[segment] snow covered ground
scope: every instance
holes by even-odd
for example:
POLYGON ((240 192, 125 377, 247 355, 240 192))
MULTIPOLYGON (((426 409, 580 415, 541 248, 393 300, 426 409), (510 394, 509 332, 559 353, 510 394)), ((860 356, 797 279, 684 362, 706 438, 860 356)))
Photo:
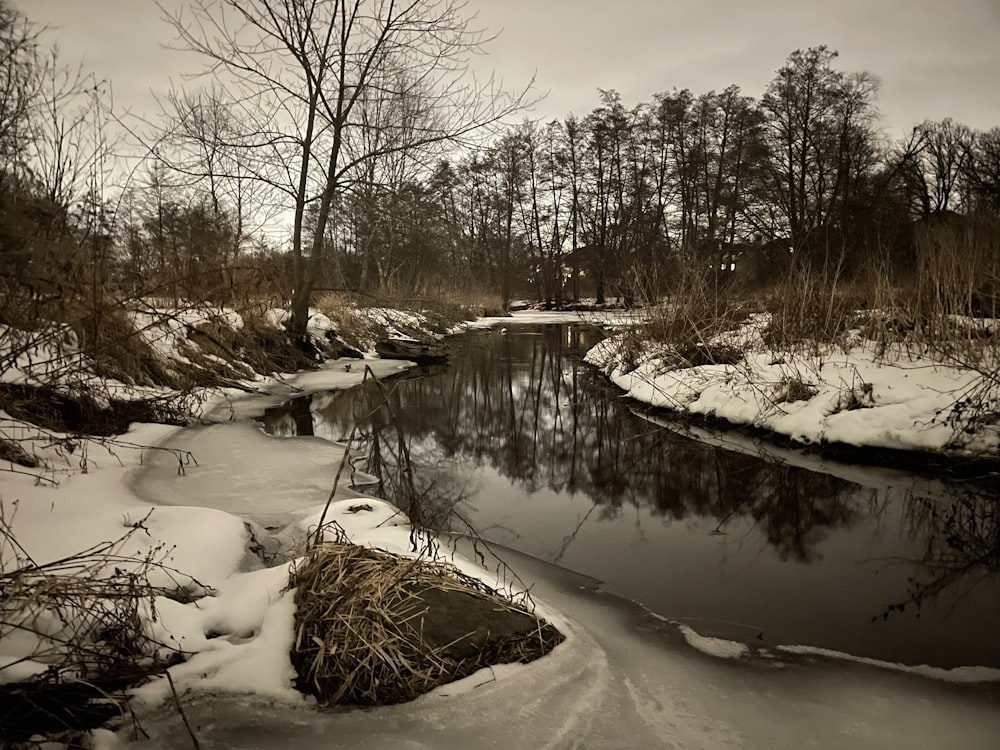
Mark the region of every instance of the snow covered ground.
POLYGON ((587 354, 587 361, 601 368, 627 395, 652 406, 768 430, 802 444, 842 443, 850 446, 944 453, 949 455, 1000 458, 1000 380, 996 373, 948 364, 898 348, 882 352, 874 343, 855 338, 850 346, 814 346, 778 353, 763 345, 759 333, 766 322, 754 317, 740 330, 731 332, 712 342, 737 346, 746 356, 737 364, 678 365, 666 346, 652 342, 636 347, 621 334, 607 338, 587 354))
MULTIPOLYGON (((698 638, 694 649, 684 639, 692 636, 654 618, 639 607, 592 590, 595 582, 505 549, 501 554, 534 586, 533 593, 568 638, 549 655, 531 665, 499 668, 474 675, 459 685, 448 685, 411 703, 368 711, 316 712, 307 706, 253 696, 209 695, 186 704, 187 715, 204 748, 397 748, 459 750, 498 747, 567 749, 571 748, 716 750, 720 748, 829 748, 858 749, 963 747, 972 750, 991 750, 1000 731, 997 689, 969 688, 858 664, 745 649, 729 642, 698 638)), ((137 746, 183 748, 191 744, 177 716, 166 706, 141 717, 155 739, 137 746)))

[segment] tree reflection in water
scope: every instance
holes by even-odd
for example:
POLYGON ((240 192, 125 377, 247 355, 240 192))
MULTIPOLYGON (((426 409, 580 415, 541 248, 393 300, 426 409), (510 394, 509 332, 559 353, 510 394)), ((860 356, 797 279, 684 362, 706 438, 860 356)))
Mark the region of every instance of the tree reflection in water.
MULTIPOLYGON (((874 540, 849 565, 864 561, 878 571, 904 565, 903 581, 918 569, 925 575, 905 593, 886 594, 864 614, 864 621, 926 602, 951 587, 986 581, 996 602, 998 532, 997 504, 981 496, 955 496, 946 501, 863 487, 836 477, 685 439, 637 417, 600 374, 580 361, 583 353, 602 335, 591 327, 543 326, 505 336, 497 332, 462 337, 450 367, 433 372, 412 372, 392 382, 388 410, 377 388, 327 393, 269 412, 264 421, 275 434, 312 433, 342 442, 357 422, 360 436, 354 443, 368 458, 367 470, 381 480, 375 492, 407 509, 396 429, 400 429, 414 466, 413 483, 425 524, 446 528, 453 511, 500 524, 501 512, 479 514, 480 506, 507 502, 503 497, 486 497, 478 486, 486 472, 503 478, 519 496, 585 499, 586 509, 570 517, 546 557, 561 563, 575 550, 582 530, 628 517, 658 519, 663 524, 692 523, 707 527, 729 556, 746 555, 745 544, 759 545, 752 555, 769 554, 788 565, 819 565, 827 551, 824 540, 860 528, 874 540), (905 543, 882 544, 906 536, 905 543)), ((723 586, 718 597, 733 595, 723 586)), ((514 527, 508 537, 526 531, 514 527)))
POLYGON ((956 497, 943 503, 923 497, 911 496, 904 519, 910 535, 923 544, 916 556, 893 561, 906 565, 916 571, 910 578, 906 598, 889 605, 881 615, 883 621, 896 612, 903 612, 912 607, 918 609, 948 589, 953 599, 969 596, 981 585, 1000 587, 1000 501, 994 492, 978 488, 955 489, 956 497))

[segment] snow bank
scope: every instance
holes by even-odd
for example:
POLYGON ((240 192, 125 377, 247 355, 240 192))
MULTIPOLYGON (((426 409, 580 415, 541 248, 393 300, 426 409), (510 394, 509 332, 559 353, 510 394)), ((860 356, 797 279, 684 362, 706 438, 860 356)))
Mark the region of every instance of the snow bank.
MULTIPOLYGON (((751 346, 741 363, 679 367, 662 353, 662 347, 651 342, 638 347, 638 355, 626 342, 625 334, 608 338, 589 351, 585 360, 601 369, 629 396, 652 406, 769 430, 803 444, 839 443, 853 446, 996 457, 1000 451, 1000 383, 972 369, 956 367, 899 351, 877 354, 874 345, 852 347, 847 351, 832 346, 779 354, 751 346)), ((727 343, 735 339, 747 346, 753 332, 743 331, 727 337, 727 343)))
POLYGON ((244 327, 243 317, 233 309, 221 307, 215 308, 160 305, 143 310, 130 310, 128 316, 132 324, 141 337, 163 362, 177 361, 190 364, 188 358, 182 354, 185 347, 199 348, 188 336, 189 331, 201 325, 221 325, 238 331, 244 327))
POLYGON ((919 675, 941 681, 966 684, 971 683, 1000 682, 1000 669, 981 666, 966 666, 951 668, 944 668, 925 665, 907 665, 866 657, 857 656, 829 649, 802 645, 778 645, 777 650, 787 653, 805 656, 812 656, 856 663, 892 671, 919 675))
POLYGON ((550 311, 529 309, 516 311, 507 316, 487 316, 461 324, 455 328, 453 332, 458 332, 463 330, 493 328, 511 325, 535 325, 577 323, 587 323, 608 328, 614 328, 632 325, 643 319, 643 311, 621 310, 589 311, 550 311))

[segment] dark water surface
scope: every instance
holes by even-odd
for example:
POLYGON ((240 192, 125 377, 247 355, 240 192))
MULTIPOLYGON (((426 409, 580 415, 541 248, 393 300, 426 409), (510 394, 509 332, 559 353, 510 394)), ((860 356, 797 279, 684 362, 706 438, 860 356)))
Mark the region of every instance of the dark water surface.
MULTIPOLYGON (((365 469, 383 479, 373 492, 406 507, 415 497, 427 522, 461 531, 466 520, 485 538, 604 581, 606 590, 634 599, 660 615, 692 626, 698 632, 764 645, 804 644, 907 664, 1000 666, 1000 501, 985 488, 840 465, 833 474, 797 468, 795 453, 780 461, 691 440, 634 413, 634 406, 580 359, 602 334, 582 325, 523 326, 461 337, 449 367, 415 373, 389 383, 390 414, 377 387, 316 394, 267 411, 265 429, 277 435, 314 434, 343 442, 357 423, 355 449, 369 458, 365 469), (400 454, 409 452, 413 477, 400 470, 400 454)), ((716 432, 718 442, 732 442, 737 433, 716 432)))

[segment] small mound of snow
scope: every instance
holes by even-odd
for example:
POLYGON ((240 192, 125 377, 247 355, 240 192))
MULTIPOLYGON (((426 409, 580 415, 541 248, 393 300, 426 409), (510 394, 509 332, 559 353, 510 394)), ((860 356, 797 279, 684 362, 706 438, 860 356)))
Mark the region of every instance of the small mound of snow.
POLYGON ((734 659, 741 658, 749 653, 749 647, 739 642, 708 636, 701 635, 687 625, 677 625, 678 628, 687 642, 691 647, 708 655, 719 658, 734 659))

